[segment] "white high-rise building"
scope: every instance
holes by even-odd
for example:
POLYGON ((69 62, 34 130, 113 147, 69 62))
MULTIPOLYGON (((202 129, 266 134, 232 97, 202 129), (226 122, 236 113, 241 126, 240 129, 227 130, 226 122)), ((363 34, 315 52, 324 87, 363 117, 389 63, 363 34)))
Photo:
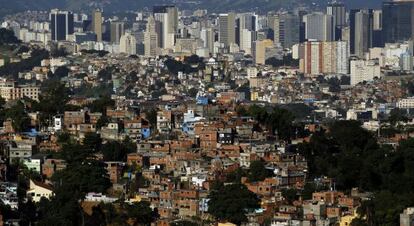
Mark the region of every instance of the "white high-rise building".
POLYGON ((129 33, 127 33, 120 37, 120 51, 121 53, 125 53, 130 55, 134 55, 136 54, 137 44, 135 36, 134 36, 129 33))
POLYGON ((209 53, 214 53, 214 32, 212 28, 203 28, 200 33, 200 38, 203 42, 203 47, 208 49, 209 53))
POLYGON ((244 51, 245 53, 251 55, 252 53, 252 48, 255 36, 255 32, 254 31, 250 31, 247 29, 243 29, 240 33, 240 50, 244 51))

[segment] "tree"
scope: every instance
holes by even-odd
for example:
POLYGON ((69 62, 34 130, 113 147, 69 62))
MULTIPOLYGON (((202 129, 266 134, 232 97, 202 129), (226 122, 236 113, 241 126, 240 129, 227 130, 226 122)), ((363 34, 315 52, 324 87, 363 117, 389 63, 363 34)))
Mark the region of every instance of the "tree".
POLYGON ((157 121, 157 109, 155 108, 153 108, 144 112, 147 120, 149 121, 152 126, 152 127, 156 127, 157 121))
POLYGON ((105 126, 110 122, 108 117, 104 115, 102 115, 98 120, 96 124, 96 128, 99 129, 100 129, 105 126))
POLYGON ((86 133, 84 138, 83 141, 83 145, 87 150, 91 150, 92 153, 96 153, 96 152, 100 151, 102 143, 102 140, 99 134, 95 133, 86 133))
MULTIPOLYGON (((414 158, 414 139, 409 139, 401 142, 396 150, 386 146, 378 146, 377 141, 373 135, 361 127, 359 122, 351 121, 341 121, 332 123, 329 127, 329 132, 323 131, 313 134, 309 143, 299 145, 298 150, 308 161, 310 176, 311 178, 327 175, 335 180, 336 188, 344 190, 349 190, 354 187, 358 187, 363 190, 372 192, 373 196, 368 200, 363 201, 358 211, 360 217, 353 221, 353 225, 398 225, 399 221, 399 214, 407 207, 414 205, 414 158)), ((314 188, 306 188, 308 196, 314 188)))
POLYGON ((390 115, 388 119, 391 124, 395 126, 398 122, 404 122, 408 121, 408 119, 406 115, 406 111, 405 113, 404 110, 397 108, 395 108, 391 110, 390 115))
POLYGON ((103 57, 107 55, 108 54, 110 53, 108 51, 100 50, 90 50, 82 49, 81 52, 85 54, 94 54, 100 57, 103 57))
POLYGON ((58 67, 55 71, 54 74, 53 74, 55 78, 59 80, 65 77, 67 77, 70 71, 66 66, 62 66, 58 67))
POLYGON ((68 53, 66 49, 67 48, 61 47, 59 47, 55 45, 51 47, 51 53, 50 53, 52 57, 58 58, 59 57, 64 57, 68 55, 68 53))
POLYGON ((133 145, 129 144, 129 142, 130 141, 121 143, 117 141, 112 141, 105 143, 102 148, 103 157, 105 161, 126 161, 127 155, 128 154, 134 152, 135 148, 133 145))
POLYGON ((260 207, 258 198, 255 194, 248 190, 246 186, 241 184, 231 184, 224 186, 222 185, 217 187, 216 190, 212 190, 208 197, 209 199, 208 206, 209 204, 208 212, 214 216, 218 220, 226 220, 236 224, 240 224, 247 221, 246 213, 260 207))
POLYGON ((57 81, 53 81, 46 86, 39 98, 39 102, 35 108, 42 113, 43 120, 49 119, 53 116, 57 114, 61 114, 65 111, 65 107, 69 99, 69 91, 64 84, 57 81))
POLYGON ((106 115, 106 111, 109 106, 111 108, 115 106, 115 101, 110 98, 112 97, 108 96, 103 96, 98 99, 94 101, 90 104, 88 106, 92 113, 93 112, 100 112, 104 115, 106 115))
POLYGON ((145 201, 140 201, 142 202, 134 203, 131 205, 127 205, 127 209, 126 207, 128 217, 129 219, 133 219, 134 223, 134 225, 149 225, 153 222, 158 218, 158 213, 157 211, 153 211, 150 207, 150 203, 145 201))
POLYGON ((0 45, 9 44, 17 44, 21 42, 15 35, 13 31, 13 30, 8 29, 4 28, 0 28, 0 45))
POLYGON ((99 80, 106 81, 111 80, 112 76, 112 74, 113 68, 108 67, 104 69, 103 69, 98 72, 97 77, 99 80))
POLYGON ((40 66, 42 60, 48 58, 50 53, 46 50, 42 49, 33 49, 29 58, 21 60, 20 62, 13 63, 9 63, 1 67, 0 68, 0 75, 11 78, 10 77, 17 80, 18 78, 18 74, 19 72, 28 71, 32 70, 35 66, 40 66))
POLYGON ((191 97, 195 98, 197 96, 198 90, 195 88, 190 88, 188 91, 188 95, 191 97))
POLYGON ((282 195, 288 203, 288 204, 292 204, 293 202, 294 201, 295 201, 297 197, 297 193, 296 189, 283 189, 282 191, 282 195))
POLYGON ((273 173, 265 168, 265 166, 263 162, 261 161, 252 161, 250 165, 250 169, 248 173, 248 180, 251 182, 262 181, 266 178, 270 176, 272 176, 273 173))
POLYGON ((297 60, 293 59, 291 54, 287 55, 284 55, 282 59, 281 60, 274 57, 267 59, 265 63, 266 65, 270 65, 274 67, 286 66, 290 66, 295 67, 299 66, 299 60, 297 60))
POLYGON ((27 130, 30 126, 31 121, 26 111, 24 103, 20 101, 18 101, 15 105, 10 108, 6 110, 5 115, 6 118, 11 118, 13 127, 16 132, 22 132, 27 130))

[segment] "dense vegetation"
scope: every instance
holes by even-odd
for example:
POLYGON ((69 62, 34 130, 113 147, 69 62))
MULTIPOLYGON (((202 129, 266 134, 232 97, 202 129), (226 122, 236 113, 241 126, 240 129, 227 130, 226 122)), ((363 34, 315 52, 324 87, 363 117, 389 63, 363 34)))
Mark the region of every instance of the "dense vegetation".
POLYGON ((0 76, 13 76, 11 77, 17 80, 17 76, 19 72, 27 71, 31 70, 36 66, 40 66, 42 60, 48 58, 50 53, 46 50, 42 49, 33 49, 30 57, 26 59, 22 59, 20 62, 10 63, 7 64, 1 67, 0 68, 0 76))
POLYGON ((266 65, 270 65, 274 67, 289 66, 294 67, 298 67, 299 65, 299 60, 292 59, 292 55, 284 55, 282 59, 278 59, 274 57, 267 59, 265 62, 266 65))
MULTIPOLYGON (((117 12, 138 9, 146 7, 151 7, 155 5, 170 4, 177 3, 179 7, 185 9, 194 9, 195 5, 193 2, 182 1, 176 2, 171 0, 167 1, 163 0, 144 1, 128 0, 114 0, 108 1, 86 0, 39 0, 35 1, 17 0, 11 2, 7 0, 0 0, 0 4, 8 7, 3 7, 0 11, 1 16, 15 12, 27 10, 47 10, 53 8, 64 8, 74 10, 90 10, 98 5, 101 8, 105 8, 105 12, 111 13, 115 11, 117 12)), ((226 1, 218 0, 203 0, 196 4, 196 8, 205 9, 215 12, 226 12, 231 10, 244 11, 251 11, 252 7, 251 0, 226 1)), ((268 11, 269 9, 288 8, 302 4, 311 4, 305 0, 276 0, 272 1, 262 0, 256 0, 253 8, 257 11, 268 11)), ((381 2, 377 0, 367 0, 365 1, 351 0, 344 1, 350 8, 359 7, 367 8, 372 7, 379 7, 381 2)), ((325 5, 326 1, 319 0, 314 2, 317 4, 325 5)))
POLYGON ((225 220, 229 221, 233 223, 239 224, 247 221, 246 213, 250 211, 260 207, 259 203, 260 201, 256 195, 248 190, 246 186, 239 183, 232 184, 228 185, 224 185, 220 183, 217 183, 209 195, 209 207, 208 212, 214 216, 218 220, 225 220))
POLYGON ((276 135, 280 138, 284 140, 288 140, 292 137, 293 133, 293 122, 295 119, 295 115, 290 111, 284 108, 278 107, 274 107, 269 109, 265 107, 262 107, 257 105, 253 105, 247 108, 243 107, 238 108, 238 114, 244 116, 250 116, 257 120, 259 124, 263 126, 266 129, 272 133, 270 134, 276 135))
POLYGON ((353 223, 356 225, 398 225, 399 221, 399 215, 405 207, 414 205, 414 139, 401 142, 396 151, 389 147, 385 146, 378 146, 376 138, 369 132, 361 128, 359 123, 355 121, 338 121, 329 126, 329 131, 323 130, 313 135, 309 143, 300 144, 297 150, 307 158, 309 166, 309 170, 311 178, 317 177, 325 175, 335 179, 336 188, 347 191, 355 187, 374 193, 372 200, 364 202, 362 206, 359 210, 361 218, 353 223))
POLYGON ((5 28, 0 28, 0 45, 11 44, 16 44, 20 43, 20 40, 18 40, 13 31, 5 28))
POLYGON ((205 67, 204 63, 202 58, 196 55, 191 55, 193 56, 186 57, 183 62, 170 58, 169 58, 165 61, 165 65, 170 73, 178 74, 178 72, 183 72, 184 74, 195 73, 199 71, 201 69, 205 67))

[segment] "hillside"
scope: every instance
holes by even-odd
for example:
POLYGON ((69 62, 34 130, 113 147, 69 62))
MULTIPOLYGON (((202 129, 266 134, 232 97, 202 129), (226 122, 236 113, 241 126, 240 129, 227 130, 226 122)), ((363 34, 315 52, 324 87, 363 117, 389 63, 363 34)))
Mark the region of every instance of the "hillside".
MULTIPOLYGON (((174 4, 180 7, 180 8, 191 9, 203 8, 213 12, 220 12, 232 10, 239 11, 262 11, 276 10, 280 8, 284 8, 291 9, 301 5, 312 5, 323 6, 329 1, 325 0, 262 0, 149 0, 67 0, 0 0, 0 4, 4 6, 0 10, 0 15, 4 15, 9 13, 27 10, 48 10, 52 8, 58 8, 74 10, 87 10, 98 7, 103 9, 108 12, 143 9, 145 7, 151 7, 158 4, 174 4)), ((355 8, 360 7, 364 8, 371 7, 380 7, 382 0, 343 0, 349 8, 355 8)))

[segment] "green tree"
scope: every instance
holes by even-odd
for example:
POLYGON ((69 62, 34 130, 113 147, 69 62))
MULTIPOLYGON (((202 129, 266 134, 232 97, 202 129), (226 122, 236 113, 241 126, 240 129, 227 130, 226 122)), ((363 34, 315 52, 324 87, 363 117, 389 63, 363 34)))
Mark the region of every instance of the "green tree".
POLYGON ((406 112, 404 110, 397 108, 395 108, 391 110, 388 120, 391 124, 391 125, 395 125, 399 122, 407 122, 408 120, 407 115, 406 117, 406 112))
POLYGON ((282 195, 289 204, 292 204, 296 199, 297 201, 297 190, 292 188, 293 189, 283 189, 282 191, 282 195))
POLYGON ((40 96, 38 104, 33 109, 41 112, 41 119, 44 123, 51 119, 51 118, 57 114, 63 114, 65 110, 66 105, 69 100, 69 91, 64 84, 57 81, 53 81, 47 85, 40 96))
POLYGON ((4 28, 0 28, 0 45, 9 44, 17 44, 21 42, 15 35, 13 31, 13 30, 8 29, 4 28))
POLYGON ((128 142, 121 142, 123 143, 116 141, 112 141, 105 143, 102 147, 102 151, 103 157, 105 161, 126 161, 127 155, 128 154, 134 152, 136 148, 128 142))
POLYGON ((259 202, 260 201, 255 194, 248 190, 246 186, 241 184, 232 184, 230 185, 222 186, 218 186, 216 189, 211 191, 208 197, 209 199, 208 206, 209 204, 208 212, 214 216, 218 220, 226 220, 236 224, 240 224, 247 221, 246 213, 260 207, 259 202))
POLYGON ((110 96, 104 96, 94 101, 90 104, 89 103, 88 107, 91 111, 92 112, 99 112, 103 114, 104 115, 106 115, 106 110, 108 107, 113 108, 115 105, 115 101, 110 98, 110 96))
POLYGON ((85 149, 90 150, 91 150, 91 152, 95 153, 101 150, 102 140, 99 134, 95 133, 86 133, 84 138, 83 141, 83 145, 85 149))
POLYGON ((250 165, 250 167, 247 177, 248 175, 248 179, 250 182, 263 181, 264 179, 273 175, 273 173, 265 168, 264 162, 260 161, 252 161, 250 165))
POLYGON ((134 223, 134 225, 149 225, 153 222, 158 218, 158 213, 157 211, 153 211, 150 207, 150 203, 145 201, 140 201, 142 202, 134 203, 131 205, 127 205, 126 209, 127 211, 128 217, 129 219, 133 219, 134 223))
POLYGON ((195 88, 190 88, 188 91, 188 95, 191 97, 195 98, 197 96, 198 90, 195 88))
POLYGON ((153 128, 156 128, 157 120, 157 109, 155 108, 151 108, 153 109, 150 109, 144 112, 146 116, 146 118, 150 123, 153 128))
POLYGON ((55 71, 53 75, 55 78, 59 80, 65 77, 67 77, 70 71, 66 66, 62 66, 58 67, 55 71))
POLYGON ((26 111, 26 108, 24 103, 20 101, 18 101, 15 105, 10 108, 6 110, 5 115, 6 118, 10 118, 12 121, 13 128, 14 128, 16 132, 22 132, 27 130, 30 126, 31 121, 26 111))

